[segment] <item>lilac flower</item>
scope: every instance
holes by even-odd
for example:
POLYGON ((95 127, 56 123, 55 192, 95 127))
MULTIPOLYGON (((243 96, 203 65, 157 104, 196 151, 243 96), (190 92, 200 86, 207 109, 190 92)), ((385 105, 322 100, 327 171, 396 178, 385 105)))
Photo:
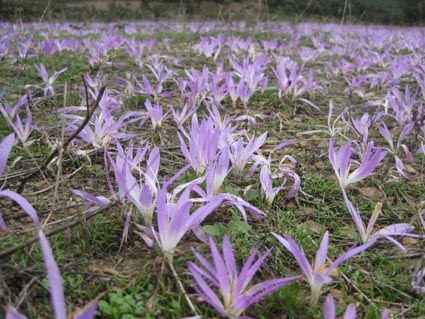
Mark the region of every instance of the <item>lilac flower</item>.
POLYGON ((382 112, 378 112, 376 115, 372 116, 371 117, 368 113, 364 113, 360 119, 354 118, 346 119, 342 114, 342 119, 347 126, 357 135, 361 135, 363 144, 367 144, 368 137, 369 133, 369 130, 372 126, 375 123, 381 118, 383 114, 382 112))
POLYGON ((415 106, 418 102, 416 98, 418 91, 411 97, 409 85, 406 84, 404 98, 399 89, 395 88, 390 92, 388 93, 386 98, 389 108, 394 112, 394 116, 396 120, 397 120, 399 124, 404 126, 408 123, 413 119, 413 111, 415 106))
POLYGON ((36 125, 32 123, 32 113, 27 105, 26 110, 26 114, 27 116, 25 120, 25 124, 23 124, 23 122, 19 114, 17 112, 14 117, 15 118, 8 117, 10 116, 5 116, 5 118, 9 125, 14 131, 17 137, 24 147, 26 147, 30 145, 33 141, 29 141, 29 137, 36 127, 36 125))
POLYGON ((420 237, 420 235, 411 234, 411 232, 414 228, 413 226, 407 223, 400 223, 394 224, 381 228, 375 232, 374 230, 375 224, 378 217, 381 212, 382 207, 382 203, 377 203, 368 224, 366 229, 361 217, 361 214, 356 210, 351 202, 348 197, 344 189, 343 190, 343 194, 345 203, 347 206, 355 224, 360 235, 363 244, 370 243, 375 243, 378 239, 383 238, 387 239, 399 247, 400 249, 405 250, 404 246, 394 239, 393 236, 399 236, 420 237))
MULTIPOLYGON (((90 120, 89 124, 82 129, 78 136, 84 141, 93 145, 95 149, 101 149, 113 142, 114 144, 117 139, 120 139, 134 137, 134 134, 122 133, 119 131, 125 127, 130 123, 140 120, 142 113, 135 111, 128 112, 124 114, 117 120, 113 116, 111 111, 104 107, 100 107, 100 112, 94 114, 90 120)), ((68 121, 65 130, 68 132, 74 132, 83 120, 82 116, 72 115, 66 115, 64 116, 70 119, 75 119, 72 121, 68 121)))
POLYGON ((315 304, 318 300, 323 285, 331 282, 332 280, 331 274, 332 270, 336 269, 339 264, 372 246, 373 242, 368 243, 358 247, 350 249, 339 257, 329 265, 327 259, 329 235, 329 231, 326 231, 321 242, 315 258, 310 265, 308 258, 305 255, 303 251, 291 237, 287 236, 287 240, 276 233, 272 233, 278 240, 294 257, 301 268, 310 286, 311 292, 311 303, 315 304))
MULTIPOLYGON (((227 84, 226 84, 229 96, 232 101, 232 105, 234 109, 236 106, 237 101, 239 97, 239 88, 238 90, 239 85, 235 83, 232 76, 229 76, 227 79, 227 84)), ((242 80, 238 81, 241 82, 242 82, 242 80)))
POLYGON ((212 101, 215 103, 220 104, 223 99, 228 95, 228 88, 226 78, 225 76, 212 75, 212 77, 210 83, 210 93, 212 97, 212 101))
POLYGON ((126 71, 125 75, 125 79, 124 77, 119 77, 119 75, 116 79, 117 81, 116 83, 120 90, 123 91, 122 94, 123 99, 126 99, 135 96, 136 92, 136 90, 133 82, 131 73, 126 71))
POLYGON ((356 162, 350 158, 353 152, 352 147, 352 142, 350 141, 345 145, 340 147, 337 154, 334 147, 334 141, 332 138, 329 143, 329 159, 338 179, 341 188, 345 188, 350 184, 360 181, 370 175, 380 163, 386 155, 387 152, 382 150, 381 148, 377 148, 373 153, 373 142, 367 143, 366 149, 362 155, 360 166, 350 173, 351 165, 356 162))
POLYGON ((189 104, 195 107, 199 107, 204 100, 208 92, 208 88, 209 76, 210 73, 208 67, 204 66, 201 73, 196 70, 192 68, 191 71, 185 70, 186 75, 188 79, 186 83, 187 91, 186 96, 189 100, 189 104))
POLYGON ((235 61, 230 61, 235 73, 241 80, 239 83, 239 91, 252 92, 251 94, 256 91, 259 87, 263 87, 264 82, 268 83, 268 79, 264 72, 268 63, 269 63, 269 58, 262 56, 256 56, 253 62, 251 64, 248 58, 244 58, 241 65, 235 61), (247 87, 241 85, 241 81, 245 82, 247 87))
POLYGON ((272 172, 271 163, 271 156, 273 152, 288 145, 294 144, 294 141, 285 141, 273 149, 268 158, 266 158, 261 155, 257 156, 256 162, 253 166, 248 174, 250 177, 258 163, 261 163, 260 177, 261 193, 263 197, 270 206, 277 194, 286 186, 289 178, 293 179, 293 184, 289 192, 285 197, 286 200, 293 198, 297 199, 297 195, 301 188, 301 178, 294 170, 285 164, 286 160, 290 161, 291 165, 297 165, 296 159, 289 155, 285 155, 280 162, 277 169, 272 172), (276 187, 273 186, 273 180, 277 180, 275 179, 281 180, 280 185, 276 187))
MULTIPOLYGON (((261 169, 260 174, 261 194, 265 199, 268 205, 272 204, 276 196, 283 188, 287 182, 287 178, 284 178, 282 182, 279 186, 275 187, 273 185, 272 174, 269 167, 267 165, 263 165, 261 169)), ((298 175, 290 169, 286 169, 286 172, 281 172, 295 177, 295 187, 299 189, 300 180, 298 175)), ((291 192, 291 198, 295 196, 292 193, 297 194, 297 189, 291 192)))
MULTIPOLYGON (((39 238, 41 246, 41 250, 45 265, 50 288, 51 300, 55 319, 67 319, 67 309, 60 271, 56 263, 49 242, 41 229, 39 232, 39 238)), ((90 319, 94 318, 97 306, 97 302, 92 302, 85 308, 77 312, 73 317, 75 319, 90 319)), ((21 314, 15 309, 12 306, 7 309, 6 319, 26 319, 27 317, 21 314)))
POLYGON ((154 66, 148 65, 147 66, 151 71, 155 78, 156 82, 153 85, 143 73, 142 78, 143 83, 139 82, 135 77, 134 79, 137 86, 135 91, 144 95, 152 96, 156 102, 159 96, 170 97, 174 92, 163 92, 163 86, 166 81, 171 78, 175 71, 170 70, 164 64, 160 63, 158 66, 154 66))
POLYGON ((301 47, 298 51, 300 57, 303 62, 303 65, 307 64, 306 63, 314 61, 317 57, 318 55, 318 51, 312 48, 303 46, 305 47, 301 47))
POLYGON ((166 188, 169 182, 164 184, 162 188, 158 191, 158 195, 156 203, 157 213, 157 219, 158 231, 156 232, 152 226, 151 228, 140 225, 136 226, 142 231, 139 233, 148 245, 152 246, 155 240, 157 244, 160 248, 164 255, 171 264, 172 262, 176 247, 184 235, 189 231, 193 230, 199 226, 205 218, 209 215, 221 204, 222 200, 221 196, 216 196, 208 203, 196 209, 194 212, 190 213, 192 206, 192 202, 189 197, 190 187, 187 188, 175 203, 171 203, 167 202, 167 193, 166 188))
POLYGON ((242 81, 240 81, 237 87, 237 91, 240 99, 244 108, 247 108, 249 99, 253 95, 254 91, 252 91, 248 85, 242 81))
MULTIPOLYGON (((35 226, 39 226, 39 222, 38 217, 36 212, 29 202, 25 198, 18 194, 8 189, 4 190, 0 189, 0 197, 7 197, 16 202, 32 220, 35 226)), ((6 165, 9 154, 13 146, 15 138, 14 134, 9 134, 0 144, 0 176, 2 176, 6 165)), ((6 225, 0 213, 0 229, 6 232, 11 233, 10 229, 6 225)))
MULTIPOLYGON (((289 96, 293 100, 299 99, 300 96, 307 92, 312 92, 316 90, 322 90, 322 88, 315 83, 313 79, 313 72, 314 71, 310 70, 308 79, 298 73, 297 69, 299 65, 295 62, 293 62, 289 75, 288 76, 287 69, 289 69, 288 64, 278 63, 276 68, 271 67, 277 79, 278 91, 278 95, 280 99, 283 96, 289 96)), ((302 99, 304 102, 308 102, 308 104, 317 109, 319 109, 318 107, 308 100, 302 99)))
POLYGON ((174 120, 179 128, 184 124, 184 122, 188 119, 196 112, 196 108, 190 108, 188 104, 184 104, 183 109, 180 111, 172 106, 171 107, 171 112, 174 120))
POLYGON ((412 284, 413 289, 417 291, 422 294, 425 294, 425 268, 424 268, 418 272, 416 276, 416 278, 412 284))
POLYGON ((224 153, 220 155, 215 166, 211 167, 207 170, 205 178, 198 179, 198 181, 193 184, 193 190, 202 197, 196 201, 204 202, 212 200, 216 196, 220 196, 223 201, 222 206, 235 206, 240 212, 245 222, 247 222, 247 218, 246 209, 257 219, 263 219, 265 215, 263 211, 252 205, 237 195, 221 192, 221 186, 230 169, 228 167, 228 150, 224 149, 224 153), (197 185, 205 180, 206 186, 206 191, 197 185))
POLYGON ((400 151, 401 147, 409 162, 413 162, 413 156, 411 152, 406 144, 402 143, 403 139, 414 129, 415 123, 410 121, 409 123, 405 124, 402 129, 395 143, 393 142, 393 136, 388 128, 384 122, 379 128, 379 132, 384 139, 386 140, 389 145, 389 150, 393 156, 396 164, 396 168, 399 174, 407 179, 410 179, 410 177, 405 171, 405 166, 403 162, 400 157, 401 156, 400 151))
POLYGON ((144 223, 147 227, 151 227, 153 218, 154 209, 157 201, 158 183, 157 176, 160 163, 160 156, 159 149, 155 147, 151 151, 148 159, 146 163, 146 171, 143 171, 139 166, 146 152, 146 146, 144 151, 137 149, 136 157, 133 159, 133 149, 131 145, 125 152, 121 145, 117 143, 118 153, 114 162, 110 157, 114 170, 115 178, 119 188, 120 199, 125 197, 136 206, 143 217, 144 223), (132 173, 134 169, 139 176, 139 181, 134 177, 132 173))
POLYGON ((67 70, 67 68, 65 68, 55 72, 52 76, 49 77, 47 73, 46 69, 43 64, 40 63, 40 65, 35 65, 35 69, 36 68, 39 75, 42 79, 44 82, 45 87, 43 89, 44 95, 54 95, 55 93, 53 86, 53 84, 56 80, 59 75, 67 70))
POLYGON ((211 118, 205 119, 202 120, 199 126, 196 114, 194 114, 192 118, 192 122, 190 134, 188 134, 183 128, 182 131, 190 143, 188 148, 182 136, 177 132, 180 142, 180 148, 186 160, 198 174, 203 174, 205 170, 214 160, 216 158, 220 139, 222 132, 220 128, 214 124, 211 118))
MULTIPOLYGON (((18 101, 13 108, 12 106, 11 108, 10 104, 6 103, 0 103, 0 112, 1 112, 5 119, 8 119, 12 121, 18 113, 22 106, 26 106, 28 109, 28 99, 30 99, 32 95, 32 91, 28 91, 27 93, 21 96, 20 96, 18 101)), ((4 89, 2 93, 0 96, 0 100, 2 99, 4 94, 4 89)))
POLYGON ((152 125, 152 129, 155 130, 161 127, 163 123, 169 112, 163 114, 162 106, 156 102, 153 106, 149 99, 146 99, 145 103, 144 104, 148 112, 152 125))
POLYGON ((229 169, 229 157, 230 155, 229 146, 222 148, 220 155, 219 155, 214 168, 213 187, 213 194, 217 194, 223 183, 226 177, 229 173, 231 169, 231 166, 229 169))
POLYGON ((214 264, 210 264, 204 257, 194 250, 192 251, 203 268, 191 262, 188 263, 189 269, 196 283, 194 287, 197 293, 209 304, 223 316, 230 318, 242 318, 241 314, 251 305, 257 302, 265 296, 299 278, 299 276, 270 280, 250 286, 251 281, 270 252, 271 248, 254 262, 258 249, 254 249, 244 265, 240 273, 238 273, 236 260, 228 237, 226 235, 223 240, 222 257, 215 243, 211 237, 209 239, 210 248, 214 264), (215 287, 218 291, 218 293, 213 290, 211 286, 215 287))
POLYGON ((251 138, 247 134, 248 142, 243 142, 245 141, 241 138, 231 143, 231 148, 230 159, 237 173, 241 174, 247 164, 251 159, 255 152, 259 150, 259 149, 264 143, 267 137, 267 131, 255 139, 254 134, 251 138))
POLYGON ((102 87, 107 85, 108 78, 108 74, 104 74, 103 72, 99 71, 98 71, 94 77, 91 77, 89 72, 88 72, 84 74, 84 78, 88 86, 95 90, 92 93, 93 98, 96 98, 96 95, 98 92, 102 87))
POLYGON ((21 63, 26 62, 24 61, 28 59, 37 56, 33 53, 31 53, 31 49, 34 40, 32 36, 31 38, 27 37, 29 38, 17 39, 16 45, 17 53, 17 59, 15 59, 11 62, 13 63, 17 60, 21 63))

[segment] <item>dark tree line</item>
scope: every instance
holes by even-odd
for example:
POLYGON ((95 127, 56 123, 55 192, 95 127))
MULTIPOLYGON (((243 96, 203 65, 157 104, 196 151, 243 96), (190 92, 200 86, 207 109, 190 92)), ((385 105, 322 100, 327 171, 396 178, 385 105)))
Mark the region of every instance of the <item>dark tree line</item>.
MULTIPOLYGON (((275 17, 281 16, 285 18, 301 16, 305 18, 331 18, 350 22, 377 23, 404 25, 423 25, 425 21, 425 0, 307 0, 101 0, 108 1, 113 6, 114 12, 120 9, 122 18, 137 18, 136 12, 126 13, 125 3, 139 3, 142 11, 148 8, 159 17, 167 17, 166 11, 176 7, 184 8, 189 17, 195 14, 202 17, 206 12, 201 11, 207 7, 209 11, 214 3, 217 8, 230 8, 235 1, 245 5, 254 4, 261 4, 262 8, 267 7, 269 12, 273 12, 275 17), (170 4, 175 6, 166 6, 170 4)), ((12 19, 17 12, 24 16, 37 16, 43 11, 48 0, 0 0, 0 18, 7 20, 12 19)), ((67 14, 66 4, 75 2, 88 4, 97 2, 93 0, 50 0, 52 4, 52 10, 59 16, 67 14)), ((214 16, 213 12, 209 12, 209 17, 214 16)))

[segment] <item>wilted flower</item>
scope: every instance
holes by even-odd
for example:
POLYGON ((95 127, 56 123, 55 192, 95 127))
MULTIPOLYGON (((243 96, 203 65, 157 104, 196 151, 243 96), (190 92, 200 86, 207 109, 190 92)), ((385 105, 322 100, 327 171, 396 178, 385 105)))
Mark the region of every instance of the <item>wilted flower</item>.
POLYGON ((332 281, 331 274, 332 270, 336 269, 337 266, 346 260, 365 250, 371 246, 373 242, 354 248, 350 249, 339 257, 333 262, 329 264, 327 259, 329 236, 329 232, 326 231, 321 242, 315 258, 311 264, 301 248, 298 245, 291 237, 287 236, 287 240, 276 233, 272 233, 278 240, 294 257, 303 271, 311 289, 311 303, 314 304, 318 301, 322 286, 332 281))
POLYGON ((46 69, 43 64, 40 63, 40 65, 35 65, 35 69, 36 68, 39 75, 42 79, 44 82, 45 87, 43 89, 44 95, 54 95, 55 93, 53 86, 53 84, 56 80, 59 75, 67 70, 67 68, 62 69, 58 71, 55 71, 53 75, 49 77, 47 73, 46 69))
POLYGON ((361 237, 362 243, 367 243, 369 242, 374 243, 380 238, 385 238, 397 245, 397 246, 403 250, 405 250, 404 246, 394 239, 393 236, 398 236, 421 237, 418 235, 411 234, 411 232, 414 228, 413 226, 407 223, 400 223, 394 224, 381 228, 375 232, 374 230, 375 224, 378 217, 381 212, 382 205, 381 203, 377 203, 367 226, 366 229, 361 218, 361 214, 355 209, 348 197, 344 189, 343 190, 344 200, 347 206, 361 237))

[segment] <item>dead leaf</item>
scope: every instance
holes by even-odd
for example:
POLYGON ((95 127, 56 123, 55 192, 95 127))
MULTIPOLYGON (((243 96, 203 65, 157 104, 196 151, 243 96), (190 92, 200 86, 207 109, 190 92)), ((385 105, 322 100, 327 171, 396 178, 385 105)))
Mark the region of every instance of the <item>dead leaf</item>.
POLYGON ((409 237, 403 237, 402 240, 402 244, 405 245, 413 245, 417 243, 419 241, 415 238, 409 237))
POLYGON ((328 145, 328 141, 326 140, 321 140, 318 144, 317 142, 317 147, 322 148, 327 147, 328 145))
POLYGON ((363 196, 373 200, 378 200, 382 199, 384 194, 377 188, 371 187, 364 187, 358 189, 359 193, 363 196))
POLYGON ((387 197, 386 199, 386 203, 389 207, 390 206, 394 203, 394 197, 387 197))
POLYGON ((411 165, 407 164, 405 164, 404 167, 407 172, 411 174, 416 174, 417 172, 411 165))
POLYGON ((302 147, 303 147, 307 146, 308 142, 306 140, 302 140, 297 143, 302 147))
POLYGON ((299 225, 301 229, 310 231, 314 234, 320 234, 323 227, 322 225, 313 221, 309 220, 304 222, 299 225))

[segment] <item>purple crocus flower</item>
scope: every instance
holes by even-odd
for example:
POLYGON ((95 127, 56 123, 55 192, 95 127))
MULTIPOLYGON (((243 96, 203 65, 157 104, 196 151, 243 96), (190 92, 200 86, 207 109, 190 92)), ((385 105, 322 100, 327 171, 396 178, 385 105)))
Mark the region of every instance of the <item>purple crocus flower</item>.
POLYGON ((158 148, 153 148, 150 153, 146 163, 146 169, 144 172, 139 166, 146 152, 146 146, 143 151, 138 148, 136 151, 136 157, 133 159, 133 149, 131 145, 125 152, 120 144, 117 144, 118 149, 118 153, 114 162, 110 156, 113 169, 114 167, 115 178, 118 185, 120 198, 126 197, 135 205, 142 216, 146 226, 151 228, 154 210, 156 204, 158 188, 158 182, 157 178, 160 162, 160 153, 158 148), (139 176, 139 181, 133 176, 132 171, 136 171, 139 176))
POLYGON ((301 188, 301 178, 294 170, 284 164, 287 159, 290 161, 291 165, 297 165, 296 159, 289 155, 285 155, 282 159, 276 171, 272 172, 271 163, 271 155, 275 151, 288 145, 294 144, 294 141, 287 141, 280 144, 272 150, 267 159, 261 155, 257 155, 257 163, 253 165, 248 176, 250 176, 256 168, 258 162, 262 165, 260 172, 261 195, 266 201, 268 205, 272 204, 276 196, 286 185, 290 177, 293 181, 293 184, 289 192, 284 199, 288 200, 295 197, 297 201, 297 195, 301 188), (275 187, 273 185, 273 180, 275 179, 281 181, 279 186, 275 187))
POLYGON ((402 129, 394 144, 393 136, 387 126, 383 123, 379 128, 379 132, 381 135, 387 142, 389 146, 389 151, 394 157, 396 168, 399 174, 407 179, 410 179, 410 177, 405 170, 405 165, 400 156, 401 156, 400 147, 402 149, 409 162, 413 162, 413 156, 411 152, 406 144, 402 143, 403 139, 411 132, 412 132, 415 126, 415 122, 410 122, 405 124, 402 129))
POLYGON ((321 242, 315 258, 311 264, 301 248, 298 245, 291 237, 287 236, 287 240, 276 233, 272 233, 278 240, 294 257, 301 268, 310 286, 311 292, 311 303, 314 304, 318 301, 322 286, 332 281, 331 272, 340 264, 346 260, 358 254, 373 245, 373 242, 368 243, 355 248, 350 249, 339 257, 333 262, 330 265, 327 260, 329 233, 330 232, 326 231, 321 242))
POLYGON ((196 108, 192 107, 190 107, 186 102, 183 107, 181 111, 177 109, 176 109, 172 106, 170 106, 171 112, 174 120, 179 128, 183 125, 185 121, 191 117, 196 111, 196 108))
MULTIPOLYGON (((15 106, 11 107, 9 103, 0 103, 0 111, 5 118, 5 119, 9 119, 11 120, 15 118, 22 106, 24 106, 28 107, 28 99, 31 99, 32 95, 32 91, 28 91, 27 93, 19 97, 18 101, 15 105, 15 106)), ((0 99, 1 101, 6 90, 3 90, 3 91, 0 95, 0 99)))
POLYGON ((27 105, 26 110, 26 114, 27 116, 25 120, 25 125, 23 122, 19 114, 17 112, 14 117, 14 118, 9 117, 5 117, 9 125, 13 130, 15 133, 17 137, 24 147, 26 147, 30 145, 33 141, 30 141, 29 138, 31 134, 34 130, 36 127, 36 125, 32 123, 32 118, 33 120, 32 113, 27 105))
POLYGON ((416 276, 416 278, 412 284, 413 289, 417 291, 422 294, 425 294, 425 268, 424 268, 418 272, 416 276))
POLYGON ((54 95, 55 93, 53 86, 53 84, 56 80, 59 75, 67 70, 67 68, 65 68, 55 72, 52 76, 48 76, 47 70, 46 69, 43 64, 40 63, 40 65, 35 65, 35 69, 36 68, 39 75, 42 79, 44 82, 45 87, 43 89, 44 95, 54 95))
POLYGON ((216 196, 208 203, 197 208, 194 212, 190 213, 192 206, 192 202, 189 197, 191 189, 189 186, 175 203, 169 203, 167 200, 167 193, 166 189, 169 182, 166 182, 158 192, 158 196, 156 202, 158 231, 155 231, 153 227, 149 227, 138 225, 136 226, 141 230, 140 234, 148 246, 152 246, 155 240, 157 244, 160 248, 167 260, 172 263, 176 247, 185 234, 189 231, 193 230, 199 226, 205 218, 209 215, 222 203, 222 196, 216 196))
POLYGON ((149 99, 146 99, 145 103, 144 104, 148 112, 148 114, 151 120, 152 128, 154 130, 161 128, 162 125, 164 120, 165 120, 168 115, 169 111, 167 113, 163 114, 163 110, 161 105, 157 103, 156 102, 153 106, 149 99))
POLYGON ((350 184, 360 181, 370 175, 380 163, 386 155, 387 152, 378 147, 373 153, 373 142, 367 143, 366 149, 362 157, 362 161, 359 166, 359 167, 350 173, 350 167, 354 161, 351 158, 353 152, 352 147, 352 142, 350 141, 345 145, 340 147, 337 153, 335 150, 334 141, 332 138, 329 143, 329 159, 338 179, 341 188, 345 188, 350 184))
POLYGON ((259 149, 264 143, 267 137, 267 131, 257 138, 253 134, 252 138, 247 135, 248 139, 248 142, 246 142, 241 138, 231 144, 231 148, 230 159, 237 173, 241 174, 247 164, 251 159, 255 152, 259 150, 259 149))
MULTIPOLYGON (((238 274, 237 265, 231 244, 227 235, 223 239, 222 256, 220 253, 213 239, 209 238, 210 249, 214 264, 210 264, 204 257, 194 250, 193 251, 201 267, 191 262, 188 263, 189 269, 195 281, 195 290, 202 298, 223 316, 230 318, 242 318, 241 314, 251 305, 257 302, 265 296, 299 278, 299 276, 270 280, 250 286, 250 283, 255 274, 271 251, 271 248, 254 262, 259 248, 255 248, 238 274), (215 287, 218 291, 218 293, 213 290, 211 286, 215 287)), ((244 315, 243 318, 249 318, 244 315)))
MULTIPOLYGON (((125 113, 117 119, 115 118, 110 110, 105 107, 101 107, 99 112, 95 113, 90 120, 90 122, 83 128, 79 134, 79 138, 86 142, 91 144, 96 149, 101 149, 108 145, 112 142, 115 143, 117 139, 121 139, 134 137, 134 134, 122 133, 119 131, 125 127, 130 123, 141 120, 142 113, 138 111, 133 111, 125 113)), ((68 121, 66 129, 67 132, 74 132, 83 120, 82 116, 74 115, 67 115, 64 116, 74 121, 68 121)), ((80 108, 84 110, 84 107, 80 108)))
POLYGON ((221 192, 221 186, 225 178, 229 172, 228 163, 228 150, 224 149, 223 152, 218 159, 215 167, 210 167, 207 171, 205 177, 200 178, 196 183, 190 182, 193 183, 193 190, 201 196, 201 198, 197 200, 201 202, 209 201, 216 196, 220 196, 223 201, 222 206, 235 206, 240 212, 245 222, 247 222, 247 217, 246 210, 248 210, 252 215, 258 219, 263 219, 265 215, 263 211, 252 205, 237 195, 221 192), (203 182, 205 180, 206 186, 206 191, 203 190, 198 184, 203 182))
POLYGON ((182 136, 177 132, 180 142, 180 148, 186 160, 198 174, 203 174, 205 170, 216 158, 221 135, 222 135, 222 131, 220 127, 214 124, 211 117, 202 120, 199 126, 196 114, 194 114, 192 118, 192 122, 190 134, 189 134, 181 127, 183 133, 188 140, 189 144, 189 149, 187 146, 182 136))
POLYGON ((374 243, 380 238, 385 238, 387 239, 399 247, 400 249, 405 250, 404 246, 393 238, 393 236, 398 236, 421 237, 420 235, 411 234, 414 228, 413 226, 407 223, 400 223, 394 224, 381 228, 375 232, 374 230, 375 224, 378 217, 381 212, 382 207, 382 203, 377 203, 367 226, 365 226, 361 218, 361 214, 356 210, 351 202, 348 197, 344 189, 343 190, 344 200, 347 206, 359 233, 360 234, 362 243, 374 243))

